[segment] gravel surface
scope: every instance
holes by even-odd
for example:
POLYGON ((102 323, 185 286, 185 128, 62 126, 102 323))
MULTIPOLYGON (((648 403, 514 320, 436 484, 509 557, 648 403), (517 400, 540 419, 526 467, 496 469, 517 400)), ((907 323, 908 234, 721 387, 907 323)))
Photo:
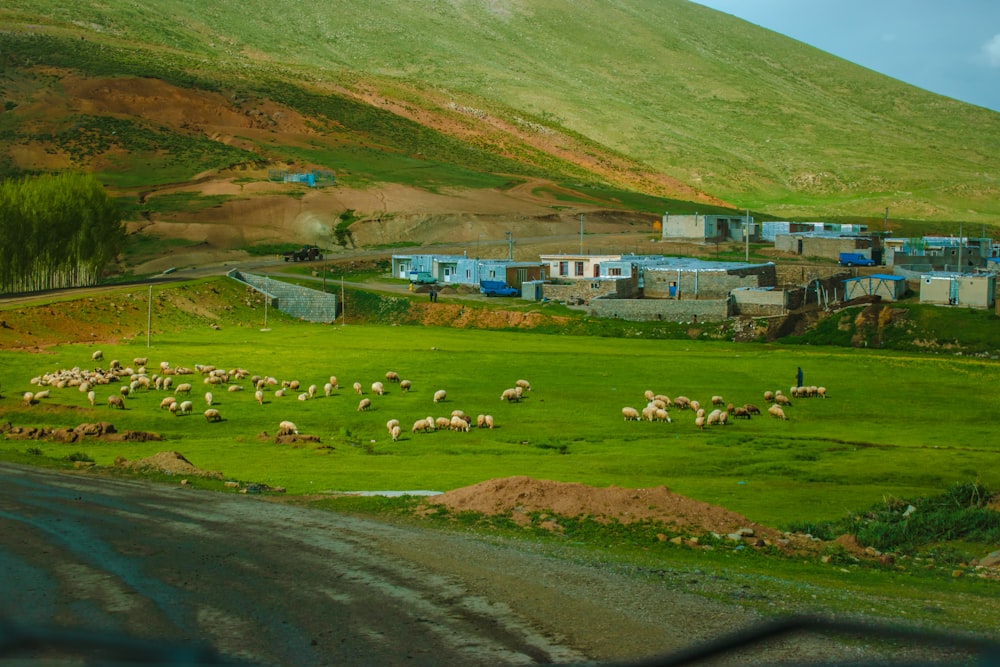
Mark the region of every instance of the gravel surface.
MULTIPOLYGON (((761 619, 743 608, 683 591, 681 586, 599 562, 574 562, 539 545, 401 526, 238 495, 0 464, 0 617, 30 625, 83 627, 163 640, 207 643, 225 655, 265 665, 464 665, 591 664, 634 659, 670 652, 756 623, 761 619)), ((834 652, 812 641, 799 640, 736 656, 731 663, 815 660, 815 656, 855 658, 861 654, 855 645, 838 646, 834 652)))

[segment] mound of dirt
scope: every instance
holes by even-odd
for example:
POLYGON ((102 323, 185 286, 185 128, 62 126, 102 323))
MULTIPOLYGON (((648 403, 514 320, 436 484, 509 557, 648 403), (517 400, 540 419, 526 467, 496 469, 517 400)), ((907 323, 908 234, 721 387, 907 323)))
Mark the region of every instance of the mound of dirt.
POLYGON ((646 489, 632 489, 613 486, 605 488, 588 486, 583 484, 538 480, 525 476, 490 480, 428 498, 426 503, 444 506, 455 511, 472 511, 490 515, 524 515, 530 512, 544 511, 567 517, 591 517, 600 522, 618 521, 624 525, 645 520, 671 526, 696 534, 714 533, 728 535, 750 527, 757 537, 776 539, 782 537, 776 530, 753 523, 741 515, 724 508, 673 493, 663 486, 646 489))
POLYGON ((219 472, 204 471, 196 467, 181 454, 177 452, 160 452, 152 456, 133 461, 128 461, 120 457, 115 459, 115 466, 131 470, 152 471, 175 475, 185 475, 221 479, 223 475, 219 472))

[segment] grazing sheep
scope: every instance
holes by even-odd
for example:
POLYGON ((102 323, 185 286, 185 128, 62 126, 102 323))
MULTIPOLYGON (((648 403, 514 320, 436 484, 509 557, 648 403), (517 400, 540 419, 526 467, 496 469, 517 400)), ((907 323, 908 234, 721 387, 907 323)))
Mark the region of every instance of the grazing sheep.
POLYGON ((193 413, 193 401, 188 400, 179 403, 179 408, 180 414, 189 414, 193 413))
POLYGON ((679 396, 674 399, 673 403, 676 408, 683 410, 689 407, 691 403, 690 399, 684 396, 679 396))
POLYGON ((353 388, 356 394, 361 395, 363 394, 362 386, 360 382, 356 382, 353 384, 353 388))
POLYGON ((733 419, 744 418, 748 420, 752 417, 749 412, 745 407, 735 407, 732 412, 733 419))
POLYGON ((279 389, 274 392, 274 396, 278 398, 282 398, 285 394, 285 390, 283 389, 279 389))
POLYGON ((655 420, 655 412, 657 408, 653 404, 649 404, 641 410, 641 417, 647 421, 651 422, 655 420))
POLYGON ((447 417, 439 417, 435 419, 435 429, 448 429, 451 424, 451 419, 447 417))
POLYGON ((436 430, 436 423, 434 418, 428 415, 425 419, 428 427, 428 430, 432 431, 436 430))
POLYGON ((121 365, 120 360, 116 359, 110 360, 108 366, 109 370, 121 370, 121 365))
POLYGON ((147 365, 148 358, 144 357, 137 357, 132 360, 135 367, 143 367, 147 365))
POLYGON ((303 402, 309 399, 309 394, 305 392, 301 392, 297 397, 299 401, 303 401, 303 402))
POLYGON ((655 397, 655 393, 651 390, 645 390, 644 395, 644 399, 648 402, 649 402, 653 401, 655 397))
POLYGON ((50 396, 50 392, 48 389, 39 391, 34 394, 34 399, 36 402, 42 399, 46 399, 50 396))
POLYGON ((781 407, 775 404, 768 409, 768 413, 773 417, 783 420, 788 420, 784 412, 781 407))
POLYGON ((205 410, 204 415, 207 423, 218 422, 222 420, 219 410, 212 408, 205 410))
POLYGON ((724 404, 724 400, 722 396, 715 395, 711 397, 711 402, 713 406, 720 406, 724 404))
POLYGON ((494 428, 494 419, 492 415, 487 414, 485 417, 485 427, 491 430, 494 428))
POLYGON ((433 398, 433 402, 438 403, 436 402, 441 402, 445 400, 447 395, 445 390, 441 389, 443 390, 438 390, 434 393, 433 398))
POLYGON ((177 402, 176 398, 172 396, 169 396, 162 399, 160 403, 160 409, 168 409, 170 405, 171 405, 177 402))
POLYGON ((451 430, 456 431, 460 431, 469 432, 470 428, 469 424, 466 420, 461 417, 456 415, 456 416, 451 417, 450 424, 451 430))
POLYGON ((79 384, 78 389, 82 394, 88 392, 91 388, 91 383, 84 381, 79 384))
POLYGON ((178 385, 174 391, 175 395, 179 393, 190 393, 192 389, 192 385, 189 383, 183 383, 178 385))
POLYGON ((169 404, 168 411, 176 416, 178 413, 178 405, 176 402, 169 404))
POLYGON ((338 389, 339 387, 336 376, 332 375, 329 378, 329 383, 332 387, 334 389, 338 389))
POLYGON ((313 384, 312 384, 308 387, 307 392, 310 398, 314 398, 318 390, 317 385, 313 384))
POLYGON ((821 386, 817 387, 817 394, 819 397, 826 398, 827 394, 827 390, 825 386, 821 386))
POLYGON ((477 428, 484 428, 485 426, 485 419, 486 415, 484 414, 478 414, 477 417, 476 422, 477 428))
POLYGON ((760 415, 761 413, 760 409, 756 406, 752 404, 747 403, 742 407, 747 411, 748 415, 760 415))
POLYGON ((282 421, 279 423, 277 435, 281 436, 288 435, 297 435, 299 432, 296 425, 290 421, 282 421))
POLYGON ((384 390, 384 386, 382 382, 374 382, 371 386, 372 393, 380 396, 384 395, 385 391, 384 390))
POLYGON ((621 411, 625 421, 640 421, 641 418, 639 412, 633 407, 623 407, 621 411))
POLYGON ((121 385, 119 388, 119 392, 122 397, 126 398, 129 396, 131 389, 129 385, 121 385))
POLYGON ((91 357, 93 361, 98 361, 103 359, 103 353, 101 350, 97 350, 92 353, 91 357))
POLYGON ((389 382, 396 383, 400 382, 400 377, 396 371, 390 371, 385 374, 385 379, 389 382))
POLYGON ((765 391, 763 395, 764 400, 769 403, 773 402, 775 396, 774 392, 770 391, 765 391))
POLYGON ((94 391, 92 390, 91 390, 87 392, 87 397, 89 402, 91 406, 94 406, 96 396, 94 391))
POLYGON ((256 392, 255 390, 255 399, 258 404, 262 406, 263 404, 264 395, 262 391, 261 390, 257 390, 256 392))
POLYGON ((24 406, 28 406, 32 405, 35 401, 35 395, 31 392, 24 392, 22 399, 22 403, 24 406))
POLYGON ((368 411, 371 407, 371 401, 367 398, 362 398, 358 405, 357 411, 368 411))
POLYGON ((300 386, 300 382, 297 380, 293 380, 289 382, 288 389, 292 391, 296 391, 299 390, 300 386))
POLYGON ((720 410, 713 410, 708 416, 706 420, 707 425, 718 425, 721 423, 720 419, 722 414, 725 414, 720 410))
POLYGON ((333 384, 328 382, 324 386, 324 394, 326 397, 330 397, 334 388, 333 384))
POLYGON ((520 379, 515 382, 515 387, 521 387, 525 391, 531 391, 531 387, 529 382, 526 380, 520 379))
POLYGON ((162 383, 162 389, 165 391, 169 390, 173 383, 171 377, 164 377, 162 383))
POLYGON ((125 408, 124 401, 120 395, 115 395, 113 394, 108 396, 107 401, 109 408, 116 408, 124 410, 125 408))
POLYGON ((227 387, 227 392, 232 393, 243 391, 244 387, 240 385, 231 385, 227 387))
POLYGON ((399 439, 401 432, 399 425, 394 425, 390 432, 392 441, 395 442, 399 439))
POLYGON ((503 391, 501 395, 501 401, 516 402, 520 400, 520 396, 516 393, 516 388, 508 388, 503 391))
POLYGON ((705 417, 707 412, 703 409, 698 409, 696 412, 696 417, 705 417))
POLYGON ((387 421, 386 426, 387 430, 391 432, 393 427, 399 426, 399 424, 400 424, 398 419, 391 419, 387 421))
POLYGON ((408 392, 411 388, 411 381, 405 379, 400 381, 400 388, 401 392, 408 392))
POLYGON ((700 402, 696 400, 691 400, 688 407, 696 412, 700 409, 700 402))
POLYGON ((414 422, 411 431, 412 433, 421 432, 425 432, 429 430, 433 430, 432 422, 428 422, 428 420, 424 419, 419 419, 414 422))
POLYGON ((658 409, 666 410, 668 406, 666 402, 660 399, 655 398, 649 403, 658 409))
POLYGON ((206 392, 204 397, 207 405, 212 407, 213 401, 213 394, 210 392, 206 392))
POLYGON ((776 394, 773 402, 777 405, 791 406, 792 404, 790 400, 787 396, 780 394, 776 394))
POLYGON ((695 424, 697 428, 704 430, 705 425, 705 421, 706 421, 704 416, 698 416, 695 420, 695 424))
POLYGON ((672 423, 668 413, 666 409, 657 408, 654 414, 655 420, 668 423, 672 423))

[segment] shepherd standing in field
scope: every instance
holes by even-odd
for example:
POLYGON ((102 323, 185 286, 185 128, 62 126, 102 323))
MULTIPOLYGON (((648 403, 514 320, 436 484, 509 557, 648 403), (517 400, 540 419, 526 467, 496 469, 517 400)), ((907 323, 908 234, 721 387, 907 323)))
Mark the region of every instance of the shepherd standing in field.
POLYGON ((797 387, 802 387, 803 381, 803 372, 800 366, 797 370, 796 377, 797 387))

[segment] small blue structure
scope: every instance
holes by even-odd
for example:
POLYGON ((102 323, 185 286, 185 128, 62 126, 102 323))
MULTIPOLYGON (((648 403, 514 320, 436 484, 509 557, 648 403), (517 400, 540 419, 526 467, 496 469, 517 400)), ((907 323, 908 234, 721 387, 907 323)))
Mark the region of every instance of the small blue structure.
POLYGON ((895 301, 904 297, 907 290, 905 277, 886 274, 873 274, 866 276, 860 276, 843 280, 845 287, 845 301, 865 296, 879 296, 884 300, 895 301))

